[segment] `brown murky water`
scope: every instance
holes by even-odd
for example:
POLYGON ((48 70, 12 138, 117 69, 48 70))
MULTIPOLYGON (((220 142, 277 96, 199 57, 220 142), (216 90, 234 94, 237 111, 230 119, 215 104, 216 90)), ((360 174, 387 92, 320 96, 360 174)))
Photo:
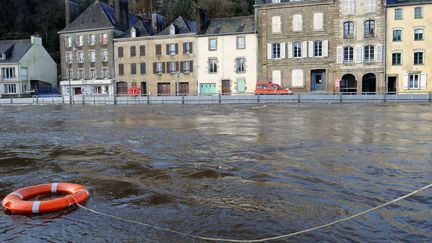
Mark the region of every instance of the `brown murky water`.
MULTIPOLYGON (((269 105, 265 106, 151 106, 107 107, 52 106, 0 107, 0 198, 16 189, 39 183, 67 181, 87 185, 92 195, 86 206, 104 212, 151 224, 201 236, 246 239, 260 238, 293 232, 332 221, 386 202, 432 182, 432 110, 430 106, 410 105, 385 106, 363 105, 269 105)), ((0 241, 25 242, 63 241, 84 242, 190 242, 195 240, 92 214, 81 209, 70 209, 58 213, 34 216, 19 216, 0 213, 0 241)), ((378 241, 430 241, 432 237, 432 191, 426 191, 397 204, 348 222, 293 238, 285 241, 378 241)))

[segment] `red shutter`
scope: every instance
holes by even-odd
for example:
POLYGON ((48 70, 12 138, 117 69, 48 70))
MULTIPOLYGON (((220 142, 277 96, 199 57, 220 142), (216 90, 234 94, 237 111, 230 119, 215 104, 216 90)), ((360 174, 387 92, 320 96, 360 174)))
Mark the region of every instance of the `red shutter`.
POLYGON ((180 72, 183 73, 184 72, 184 68, 183 67, 184 63, 182 60, 180 63, 180 72))
POLYGON ((153 74, 156 74, 157 73, 156 70, 157 63, 154 62, 153 65, 153 74))
POLYGON ((178 52, 178 44, 176 42, 175 47, 175 53, 177 56, 178 52))
POLYGON ((166 67, 166 63, 164 61, 162 64, 162 73, 167 73, 166 67))
POLYGON ((193 44, 191 41, 189 45, 190 45, 190 54, 194 53, 193 52, 193 44))
POLYGON ((166 55, 167 55, 171 54, 169 52, 169 44, 167 44, 166 47, 166 55))
POLYGON ((179 66, 179 62, 177 60, 176 65, 176 71, 179 71, 180 70, 179 66))
POLYGON ((193 72, 193 61, 190 61, 190 72, 193 72))
POLYGON ((183 54, 186 54, 186 43, 183 43, 183 54))

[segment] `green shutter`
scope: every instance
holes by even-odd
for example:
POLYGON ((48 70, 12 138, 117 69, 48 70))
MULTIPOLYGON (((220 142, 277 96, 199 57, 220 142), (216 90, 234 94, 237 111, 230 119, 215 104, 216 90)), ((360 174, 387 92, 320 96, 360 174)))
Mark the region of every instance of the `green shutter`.
POLYGON ((240 93, 244 93, 245 91, 245 80, 243 79, 239 79, 237 82, 237 91, 240 93))

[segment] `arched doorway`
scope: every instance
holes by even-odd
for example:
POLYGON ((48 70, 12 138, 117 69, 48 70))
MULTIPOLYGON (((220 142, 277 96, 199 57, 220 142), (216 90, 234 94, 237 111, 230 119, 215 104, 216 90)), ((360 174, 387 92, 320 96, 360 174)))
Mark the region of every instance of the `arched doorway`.
POLYGON ((117 82, 116 85, 116 94, 119 95, 127 95, 128 93, 128 86, 127 82, 126 82, 120 81, 122 82, 117 82))
POLYGON ((369 74, 364 75, 362 81, 362 92, 365 93, 375 93, 376 91, 376 75, 372 73, 367 73, 369 74))
POLYGON ((340 92, 347 93, 356 93, 357 91, 357 82, 354 75, 350 74, 347 74, 343 76, 340 84, 340 92))

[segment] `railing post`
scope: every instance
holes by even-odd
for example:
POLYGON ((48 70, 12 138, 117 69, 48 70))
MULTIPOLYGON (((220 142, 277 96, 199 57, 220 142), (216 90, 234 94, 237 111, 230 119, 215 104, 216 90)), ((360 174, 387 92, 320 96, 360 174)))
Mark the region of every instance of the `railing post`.
POLYGON ((10 97, 10 104, 13 104, 13 99, 14 98, 10 97))
POLYGON ((429 92, 428 95, 428 102, 431 103, 432 103, 432 92, 429 92))
POLYGON ((218 97, 219 95, 218 100, 219 104, 223 103, 222 102, 222 94, 219 93, 218 97))
POLYGON ((343 101, 343 94, 342 93, 343 92, 339 93, 339 103, 341 103, 342 105, 343 101))
POLYGON ((260 101, 260 94, 257 94, 257 102, 259 105, 260 101))
POLYGON ((39 104, 39 98, 37 94, 36 99, 36 104, 39 104))
POLYGON ((62 104, 64 104, 64 95, 60 96, 62 97, 62 104))
POLYGON ((184 106, 185 102, 185 96, 183 94, 182 99, 182 103, 184 106))
POLYGON ((301 99, 300 94, 299 92, 297 95, 297 103, 301 103, 301 99))
POLYGON ((147 94, 147 104, 150 104, 150 94, 147 94))

